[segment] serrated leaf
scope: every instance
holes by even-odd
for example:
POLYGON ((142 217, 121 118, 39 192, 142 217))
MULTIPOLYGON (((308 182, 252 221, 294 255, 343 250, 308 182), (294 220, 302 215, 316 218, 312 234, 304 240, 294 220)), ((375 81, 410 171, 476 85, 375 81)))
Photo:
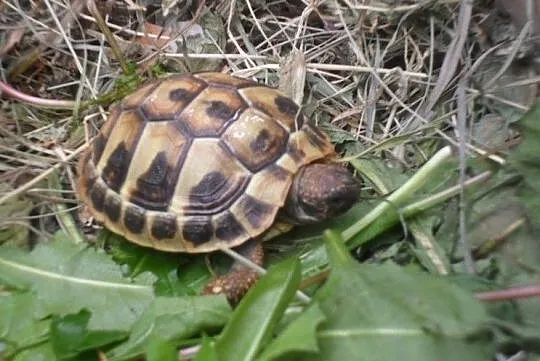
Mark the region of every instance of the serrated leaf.
POLYGON ((215 330, 224 325, 230 318, 231 309, 224 296, 194 296, 192 297, 181 297, 175 298, 157 297, 152 304, 141 316, 134 326, 127 341, 108 352, 107 356, 111 361, 126 360, 141 355, 154 336, 166 341, 176 341, 199 335, 203 331, 215 330))
POLYGON ((178 361, 177 351, 176 348, 172 342, 163 339, 157 336, 151 338, 145 349, 145 360, 150 361, 178 361))
POLYGON ((194 361, 219 361, 216 351, 213 344, 211 343, 209 338, 204 336, 201 345, 201 347, 194 361))
POLYGON ((72 243, 61 238, 47 244, 40 244, 30 253, 11 247, 0 247, 0 283, 21 289, 28 289, 36 293, 42 309, 38 317, 43 318, 53 314, 60 316, 76 313, 86 307, 92 314, 87 327, 91 330, 111 330, 120 331, 129 329, 154 297, 150 279, 139 278, 134 280, 123 277, 119 266, 109 259, 107 255, 85 245, 72 243))
POLYGON ((494 350, 485 325, 488 319, 485 309, 472 295, 445 279, 410 270, 405 270, 392 264, 374 265, 359 264, 350 257, 338 234, 327 231, 326 236, 329 256, 333 267, 329 280, 315 296, 328 318, 319 330, 320 357, 308 358, 326 360, 427 360, 487 360, 493 356, 494 350))
MULTIPOLYGON (((12 360, 15 361, 44 361, 55 360, 55 356, 50 343, 41 343, 43 344, 38 344, 34 346, 24 350, 17 354, 12 360)), ((77 361, 83 361, 82 359, 77 361)))
POLYGON ((78 313, 61 317, 53 317, 51 328, 50 336, 52 347, 58 360, 68 360, 74 358, 83 352, 104 346, 127 337, 127 332, 111 331, 90 331, 87 327, 91 314, 86 310, 82 310, 78 313))
POLYGON ((257 359, 257 361, 286 360, 296 360, 302 354, 313 354, 319 351, 317 340, 317 326, 327 318, 319 307, 318 303, 314 302, 293 321, 274 339, 257 359))
POLYGON ((127 271, 133 278, 145 272, 150 272, 158 278, 154 284, 154 290, 157 296, 190 296, 198 294, 199 290, 207 283, 210 275, 208 268, 204 261, 204 257, 194 257, 194 255, 187 255, 183 254, 162 252, 136 245, 127 241, 122 237, 104 229, 103 235, 109 247, 109 251, 117 263, 129 266, 127 271))
POLYGON ((251 288, 236 309, 231 319, 216 342, 215 349, 221 361, 244 361, 253 360, 258 352, 268 341, 287 306, 293 297, 300 281, 300 270, 298 260, 293 258, 276 265, 251 288))
POLYGON ((39 312, 39 303, 36 296, 30 292, 26 292, 19 294, 6 295, 0 297, 0 359, 3 359, 23 349, 44 341, 47 337, 49 330, 50 320, 46 319, 40 319, 37 315, 39 312))

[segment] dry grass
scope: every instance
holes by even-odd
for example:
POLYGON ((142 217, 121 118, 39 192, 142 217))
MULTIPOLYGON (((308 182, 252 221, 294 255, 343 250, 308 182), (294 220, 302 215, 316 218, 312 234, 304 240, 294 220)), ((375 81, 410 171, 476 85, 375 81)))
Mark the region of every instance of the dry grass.
MULTIPOLYGON (((163 0, 163 5, 144 8, 131 0, 116 1, 54 0, 31 1, 3 0, 0 5, 0 244, 8 242, 26 246, 49 239, 59 229, 63 229, 76 243, 85 241, 80 230, 93 231, 79 222, 86 218, 74 195, 75 162, 107 117, 108 104, 122 97, 141 81, 170 72, 218 70, 253 79, 278 87, 303 106, 303 110, 332 136, 345 161, 364 156, 377 157, 404 171, 415 170, 443 146, 451 144, 460 156, 461 186, 467 184, 466 163, 470 157, 485 157, 500 165, 507 163, 505 151, 514 144, 509 126, 537 97, 538 76, 534 66, 539 24, 513 22, 494 9, 495 0, 372 1, 338 0, 220 0, 214 1, 178 0, 163 0)), ((460 237, 464 249, 468 249, 466 199, 462 191, 460 213, 460 237)), ((468 271, 475 272, 470 252, 464 252, 468 271)))
MULTIPOLYGON (((384 1, 215 1, 210 8, 193 1, 164 2, 164 9, 157 7, 144 9, 130 1, 100 2, 46 0, 38 2, 6 0, 0 4, 0 17, 3 42, 1 56, 0 180, 8 186, 1 189, 0 205, 9 205, 28 197, 33 201, 32 212, 11 212, 8 206, 0 226, 23 225, 41 238, 50 235, 60 225, 77 235, 70 211, 77 208, 72 191, 74 162, 107 117, 107 103, 120 97, 138 77, 143 80, 164 72, 209 70, 221 70, 278 86, 303 106, 304 111, 331 133, 335 140, 358 139, 358 144, 341 142, 340 147, 349 158, 368 154, 383 158, 397 167, 413 169, 432 155, 433 150, 449 143, 460 151, 463 181, 466 157, 480 155, 504 165, 506 140, 499 144, 482 143, 473 137, 473 124, 503 109, 518 113, 529 107, 538 79, 524 63, 531 55, 530 26, 511 33, 511 23, 494 10, 492 1, 468 1, 450 0, 405 2, 392 7, 384 1), (510 97, 501 92, 502 88, 531 89, 530 99, 510 97), (517 61, 522 62, 518 75, 503 84, 499 81, 517 61), (499 40, 502 31, 508 39, 499 40)), ((466 231, 463 227, 462 238, 466 241, 466 231)))

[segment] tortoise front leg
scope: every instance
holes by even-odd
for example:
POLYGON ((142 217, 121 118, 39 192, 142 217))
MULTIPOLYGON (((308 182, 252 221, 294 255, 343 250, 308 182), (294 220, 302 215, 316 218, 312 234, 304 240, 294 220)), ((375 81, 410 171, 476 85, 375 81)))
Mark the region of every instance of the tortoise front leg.
MULTIPOLYGON (((258 279, 259 275, 257 271, 235 260, 228 272, 211 281, 204 289, 202 295, 217 294, 221 293, 225 294, 230 303, 234 305, 238 303, 248 290, 258 279)), ((251 239, 234 249, 234 250, 254 263, 262 267, 264 255, 261 239, 251 239)))

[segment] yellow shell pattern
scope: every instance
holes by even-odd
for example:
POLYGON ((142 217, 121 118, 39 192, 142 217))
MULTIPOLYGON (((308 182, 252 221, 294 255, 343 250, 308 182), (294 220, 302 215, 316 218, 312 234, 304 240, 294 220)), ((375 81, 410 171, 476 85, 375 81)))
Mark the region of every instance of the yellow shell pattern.
POLYGON ((276 90, 248 80, 220 73, 199 73, 168 77, 144 85, 112 108, 109 118, 79 163, 79 194, 94 216, 108 228, 135 243, 161 250, 176 252, 208 252, 224 247, 235 247, 250 238, 257 237, 273 225, 279 209, 283 206, 294 176, 302 166, 333 154, 334 150, 327 136, 305 120, 295 103, 276 90))

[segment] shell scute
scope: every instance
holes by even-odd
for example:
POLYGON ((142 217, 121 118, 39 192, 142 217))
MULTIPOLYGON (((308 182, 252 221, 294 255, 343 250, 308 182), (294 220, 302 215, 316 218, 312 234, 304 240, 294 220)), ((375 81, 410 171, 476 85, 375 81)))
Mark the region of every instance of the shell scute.
POLYGON ((280 123, 283 127, 289 131, 294 131, 300 129, 304 122, 304 116, 301 112, 297 104, 274 89, 261 86, 238 90, 243 97, 248 100, 251 106, 266 114, 271 118, 280 123))
POLYGON ((206 215, 217 214, 242 194, 249 180, 250 175, 245 168, 220 145, 218 139, 206 138, 193 140, 189 153, 183 165, 169 209, 172 212, 185 216, 206 215))
POLYGON ((324 134, 321 138, 319 134, 313 134, 313 126, 309 123, 305 123, 300 131, 292 133, 288 140, 287 150, 283 156, 275 162, 276 164, 294 174, 296 173, 301 166, 308 164, 318 159, 321 159, 330 156, 334 153, 334 148, 327 137, 324 134), (317 143, 321 145, 321 146, 314 144, 313 139, 316 138, 322 143, 317 143), (327 142, 322 142, 324 139, 327 142))
POLYGON ((186 107, 179 115, 179 121, 189 128, 192 134, 197 137, 217 137, 229 123, 233 121, 247 105, 238 94, 235 89, 221 88, 210 86, 201 92, 199 96, 186 107))
POLYGON ((172 239, 176 236, 177 232, 177 221, 175 216, 171 214, 160 214, 155 216, 152 222, 151 229, 150 228, 151 236, 153 237, 158 241, 165 239, 172 239))
POLYGON ((106 197, 107 193, 107 187, 103 184, 100 182, 95 182, 91 188, 89 192, 89 196, 93 206, 97 211, 103 211, 106 197))
POLYGON ((188 104, 198 97, 202 90, 206 87, 205 83, 194 78, 186 76, 180 76, 164 80, 159 83, 156 88, 145 96, 142 105, 142 110, 149 121, 155 121, 172 120, 188 106, 188 104))
POLYGON ((150 92, 159 84, 159 80, 154 80, 143 85, 133 92, 125 97, 124 98, 121 103, 121 110, 128 110, 139 107, 147 97, 150 92))
POLYGON ((245 194, 231 207, 231 212, 235 215, 251 238, 257 236, 270 227, 274 220, 279 207, 267 203, 259 198, 258 198, 245 194))
POLYGON ((109 193, 106 199, 105 198, 104 210, 103 208, 104 213, 108 218, 111 222, 116 222, 120 219, 122 203, 121 199, 117 195, 109 193))
POLYGON ((210 217, 206 216, 194 216, 186 219, 183 225, 182 235, 183 235, 185 241, 192 244, 194 247, 202 245, 206 243, 212 239, 213 235, 213 226, 210 217))
POLYGON ((264 199, 266 202, 279 207, 283 206, 284 202, 293 179, 293 174, 278 166, 272 165, 265 168, 254 176, 246 190, 246 194, 247 194, 255 198, 264 199))
POLYGON ((121 188, 125 178, 131 157, 129 152, 124 141, 121 141, 112 152, 104 165, 102 172, 102 176, 105 182, 112 190, 117 191, 121 188))
POLYGON ((226 211, 216 218, 215 232, 216 238, 221 241, 228 242, 240 239, 248 238, 249 236, 244 228, 241 224, 230 211, 226 211))
POLYGON ((97 164, 101 158, 109 137, 112 130, 121 113, 121 109, 119 105, 116 105, 111 108, 109 115, 108 120, 101 128, 98 134, 94 140, 92 144, 91 149, 94 164, 97 164))
POLYGON ((145 210, 139 206, 133 205, 129 205, 125 208, 124 213, 123 222, 126 229, 134 234, 143 234, 146 222, 145 217, 145 210))
POLYGON ((222 139, 232 151, 235 156, 252 172, 256 172, 270 164, 278 158, 285 151, 289 133, 276 122, 262 113, 249 108, 232 124, 227 129, 223 135, 222 139))
POLYGON ((191 139, 175 126, 174 121, 168 122, 156 122, 147 124, 144 132, 140 138, 138 146, 134 151, 133 160, 131 166, 127 172, 126 180, 120 194, 129 199, 133 203, 147 209, 167 211, 170 201, 173 196, 179 174, 182 168, 182 164, 188 152, 191 139))
POLYGON ((120 114, 114 126, 111 131, 99 161, 96 166, 98 172, 106 183, 113 191, 118 192, 122 186, 129 168, 133 152, 144 129, 144 123, 137 111, 125 111, 120 114))

